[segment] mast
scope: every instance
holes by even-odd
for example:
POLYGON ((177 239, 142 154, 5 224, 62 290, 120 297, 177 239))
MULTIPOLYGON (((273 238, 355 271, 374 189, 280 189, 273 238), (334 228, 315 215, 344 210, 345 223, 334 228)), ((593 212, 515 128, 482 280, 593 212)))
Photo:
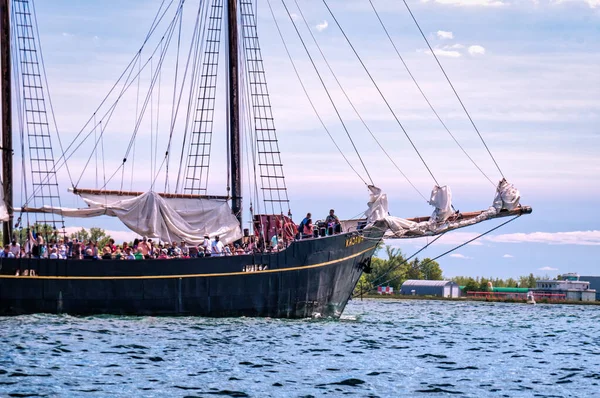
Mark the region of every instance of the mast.
POLYGON ((4 200, 9 214, 9 220, 3 223, 3 245, 10 243, 12 233, 13 213, 12 174, 12 113, 11 72, 10 41, 10 31, 9 0, 0 0, 0 60, 1 74, 0 78, 1 82, 2 118, 2 171, 4 200))
POLYGON ((230 172, 232 207, 232 211, 240 223, 240 227, 242 227, 241 167, 240 134, 239 105, 238 60, 238 38, 237 15, 237 0, 227 0, 228 6, 227 10, 228 32, 228 71, 229 123, 230 159, 231 161, 230 172))

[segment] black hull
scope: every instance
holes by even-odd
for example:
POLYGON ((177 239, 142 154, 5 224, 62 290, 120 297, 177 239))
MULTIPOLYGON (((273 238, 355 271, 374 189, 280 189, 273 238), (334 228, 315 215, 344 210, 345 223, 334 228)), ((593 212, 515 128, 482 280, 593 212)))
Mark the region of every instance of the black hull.
POLYGON ((66 313, 76 315, 107 314, 126 315, 192 315, 214 317, 254 316, 283 318, 328 317, 340 317, 365 266, 370 261, 382 233, 372 230, 359 234, 355 232, 294 242, 285 250, 280 253, 187 259, 121 261, 104 260, 0 259, 0 315, 10 315, 40 313, 66 313), (34 269, 38 276, 15 276, 16 270, 34 269))

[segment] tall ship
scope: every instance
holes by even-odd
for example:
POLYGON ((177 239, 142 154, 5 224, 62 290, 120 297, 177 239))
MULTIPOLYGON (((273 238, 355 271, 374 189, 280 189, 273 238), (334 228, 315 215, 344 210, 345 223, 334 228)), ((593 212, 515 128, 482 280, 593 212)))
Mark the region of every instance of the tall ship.
MULTIPOLYGON (((2 120, 2 194, 0 209, 5 249, 0 259, 0 314, 62 313, 75 314, 188 315, 219 317, 257 316, 283 318, 340 317, 363 272, 369 272, 371 259, 383 239, 406 239, 437 236, 491 219, 529 214, 532 208, 520 205, 520 193, 503 176, 494 187, 493 204, 481 211, 463 212, 454 209, 450 187, 440 184, 337 18, 326 0, 322 2, 398 126, 398 130, 435 182, 427 201, 435 209, 429 217, 402 218, 389 215, 387 194, 374 183, 343 114, 339 112, 340 101, 330 94, 332 80, 321 77, 329 72, 369 134, 390 161, 414 187, 389 153, 389 145, 380 142, 353 104, 311 30, 297 1, 268 1, 261 6, 270 13, 281 39, 302 87, 326 134, 318 146, 331 140, 340 153, 334 163, 345 163, 364 185, 367 204, 356 219, 303 220, 300 227, 293 222, 286 182, 283 166, 274 116, 278 104, 272 106, 257 26, 257 4, 251 0, 162 0, 140 47, 81 130, 67 141, 61 140, 50 97, 33 0, 0 0, 0 37, 2 120), (231 254, 160 259, 148 258, 132 261, 116 259, 56 258, 34 250, 39 239, 50 249, 64 234, 64 218, 114 216, 138 236, 163 242, 180 242, 201 248, 217 241, 238 248, 231 254), (310 62, 309 67, 316 75, 354 153, 346 154, 324 123, 320 111, 305 85, 280 27, 287 22, 288 32, 296 33, 310 62), (84 206, 70 208, 61 205, 66 190, 60 190, 60 179, 69 177, 69 193, 79 196, 84 206), (211 158, 224 159, 226 173, 214 184, 209 184, 211 158), (83 159, 77 172, 68 163, 76 155, 83 159), (22 249, 15 257, 7 254, 17 241, 22 249), (18 171, 13 170, 13 157, 20 146, 18 171), (80 182, 92 182, 95 175, 95 188, 80 187, 80 182), (21 191, 21 203, 14 205, 14 194, 21 191), (215 186, 222 188, 218 195, 208 191, 215 186), (243 250, 251 242, 252 250, 243 250)), ((435 115, 472 163, 488 178, 455 138, 427 100, 435 115)), ((372 2, 371 6, 384 31, 388 32, 372 2)), ((476 125, 466 114, 490 154, 476 125)), ((426 101, 427 95, 413 79, 426 101)))

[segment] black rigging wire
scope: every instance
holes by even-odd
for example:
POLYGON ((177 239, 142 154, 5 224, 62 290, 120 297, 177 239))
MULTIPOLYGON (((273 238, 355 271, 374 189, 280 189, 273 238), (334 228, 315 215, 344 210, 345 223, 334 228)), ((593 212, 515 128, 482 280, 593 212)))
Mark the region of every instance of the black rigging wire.
MULTIPOLYGON (((501 224, 461 244, 429 260, 422 263, 421 266, 428 264, 454 251, 459 249, 476 240, 506 225, 520 217, 520 215, 518 215, 501 224)), ((387 284, 390 282, 398 278, 399 276, 391 278, 380 284, 383 285, 387 284)))
POLYGON ((325 56, 308 23, 297 0, 294 0, 303 21, 324 61, 333 77, 338 85, 338 86, 357 116, 371 136, 386 156, 392 163, 405 179, 420 196, 427 202, 427 199, 412 182, 404 172, 399 167, 371 130, 357 109, 339 80, 325 56))
MULTIPOLYGON (((43 73, 43 75, 48 95, 48 101, 51 113, 59 144, 60 149, 64 154, 62 141, 59 133, 58 126, 55 114, 51 97, 50 92, 47 76, 41 43, 41 37, 39 33, 39 29, 37 19, 37 12, 35 8, 35 3, 36 2, 32 1, 33 16, 34 18, 36 33, 38 41, 40 61, 43 73)), ((73 186, 73 179, 68 165, 65 165, 69 179, 73 186)), ((60 204, 60 197, 59 202, 60 204)))
MULTIPOLYGON (((430 246, 443 236, 446 233, 442 233, 430 242, 429 242, 424 246, 420 249, 408 257, 398 264, 394 264, 390 265, 386 271, 381 275, 375 279, 371 283, 374 285, 380 285, 378 282, 386 276, 391 272, 397 269, 403 265, 407 263, 413 258, 430 246)), ((356 294, 352 297, 355 297, 362 294, 362 288, 360 294, 356 294)))
POLYGON ((498 170, 503 178, 505 178, 503 173, 482 136, 479 130, 473 120, 467 109, 453 85, 450 79, 438 58, 435 53, 427 38, 416 19, 408 4, 406 0, 403 0, 404 3, 414 22, 421 34, 441 70, 455 95, 468 118, 474 128, 495 165, 498 170))
POLYGON ((357 58, 363 67, 365 71, 386 105, 392 114, 397 123, 400 127, 427 170, 438 187, 440 185, 426 162, 407 132, 381 90, 356 50, 352 44, 348 37, 330 8, 326 0, 323 0, 324 5, 325 5, 334 21, 338 27, 357 58))
POLYGON ((485 173, 468 153, 451 132, 445 123, 439 115, 426 95, 410 70, 404 59, 401 55, 396 45, 393 40, 372 1, 373 0, 368 0, 378 20, 404 67, 419 91, 432 111, 443 127, 462 151, 473 164, 491 184, 495 187, 496 185, 485 173))
POLYGON ((315 71, 335 111, 338 118, 356 153, 372 185, 374 185, 373 181, 363 160, 345 124, 325 83, 305 43, 289 10, 285 2, 285 0, 281 0, 290 20, 292 23, 296 32, 315 71))
MULTIPOLYGON (((206 30, 202 24, 208 14, 208 9, 211 2, 205 1, 201 1, 198 7, 194 29, 194 34, 193 34, 186 64, 186 68, 184 72, 184 82, 187 75, 190 62, 193 58, 190 86, 191 86, 187 108, 185 125, 183 130, 184 134, 182 142, 181 152, 177 177, 175 192, 178 193, 183 169, 183 160, 185 155, 185 151, 192 111, 192 98, 196 93, 196 82, 201 72, 196 66, 200 62, 199 57, 202 52, 201 49, 206 30)), ((189 153, 191 147, 188 151, 188 156, 185 167, 187 168, 187 163, 189 160, 189 153)))
POLYGON ((338 145, 324 122, 321 117, 308 92, 297 69, 279 26, 270 2, 270 0, 266 0, 268 5, 280 38, 297 77, 300 84, 317 118, 328 135, 336 148, 348 165, 365 185, 369 185, 366 181, 355 168, 338 145))
MULTIPOLYGON (((138 51, 113 85, 109 91, 93 113, 68 146, 64 149, 62 154, 56 162, 51 172, 58 172, 62 167, 67 165, 67 162, 93 133, 93 128, 68 156, 67 153, 75 144, 78 138, 84 133, 85 129, 91 122, 98 111, 104 104, 126 74, 127 75, 123 88, 115 101, 101 119, 102 120, 108 115, 113 113, 118 102, 122 97, 124 93, 134 81, 129 82, 132 72, 129 70, 135 63, 141 55, 143 49, 151 36, 157 28, 174 0, 169 3, 161 15, 162 4, 157 13, 143 43, 138 51), (62 159, 62 164, 58 164, 62 159)), ((48 181, 50 177, 50 173, 30 195, 25 202, 27 202, 36 195, 38 191, 42 189, 42 185, 48 181)), ((158 45, 154 50, 150 58, 152 58, 158 49, 158 45)), ((148 59, 142 67, 143 70, 149 62, 148 59)), ((137 75, 132 78, 137 78, 137 75)), ((176 20, 174 19, 171 24, 176 20)))

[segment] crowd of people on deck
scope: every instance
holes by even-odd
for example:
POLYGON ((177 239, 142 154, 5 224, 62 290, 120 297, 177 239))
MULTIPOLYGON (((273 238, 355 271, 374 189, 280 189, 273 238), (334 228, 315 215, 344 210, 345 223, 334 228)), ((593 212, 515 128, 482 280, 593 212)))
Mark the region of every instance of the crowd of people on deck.
MULTIPOLYGON (((152 240, 146 237, 135 239, 132 243, 124 242, 118 246, 112 238, 101 248, 94 240, 81 241, 76 238, 72 239, 66 236, 46 241, 41 234, 35 234, 35 231, 27 230, 28 240, 22 245, 15 239, 0 252, 0 258, 36 258, 59 259, 122 260, 189 258, 242 255, 257 253, 269 253, 281 251, 292 242, 281 232, 276 233, 266 242, 262 234, 245 236, 239 242, 224 244, 217 235, 212 238, 206 235, 202 244, 197 245, 184 241, 167 243, 152 240)), ((297 230, 296 239, 305 239, 324 234, 318 230, 326 226, 327 230, 325 234, 340 233, 340 223, 332 208, 324 223, 317 226, 313 225, 310 212, 295 229, 297 230)))

